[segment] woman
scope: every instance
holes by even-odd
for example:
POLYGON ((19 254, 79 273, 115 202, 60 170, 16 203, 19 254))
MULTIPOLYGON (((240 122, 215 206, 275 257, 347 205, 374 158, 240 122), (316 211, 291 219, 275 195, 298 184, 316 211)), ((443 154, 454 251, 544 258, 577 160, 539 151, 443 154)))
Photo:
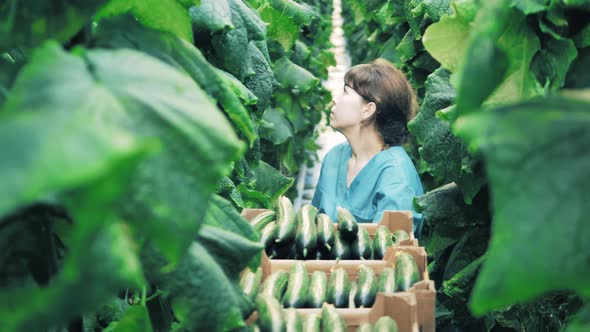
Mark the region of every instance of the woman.
POLYGON ((329 151, 324 158, 318 184, 311 204, 336 221, 336 206, 346 207, 354 215, 358 222, 379 222, 385 210, 412 210, 414 217, 414 236, 419 236, 422 224, 422 216, 413 209, 413 198, 423 194, 423 189, 417 172, 411 160, 401 145, 405 141, 407 134, 407 122, 414 117, 417 107, 415 93, 402 72, 386 60, 378 59, 371 63, 356 65, 346 73, 343 93, 333 104, 330 115, 330 125, 345 136, 347 143, 340 144, 329 151))

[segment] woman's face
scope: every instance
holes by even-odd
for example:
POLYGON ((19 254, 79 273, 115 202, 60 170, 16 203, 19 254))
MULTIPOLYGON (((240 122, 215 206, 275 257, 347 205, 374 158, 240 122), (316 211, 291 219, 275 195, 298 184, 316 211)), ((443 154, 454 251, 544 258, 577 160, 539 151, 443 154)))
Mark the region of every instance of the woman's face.
POLYGON ((347 128, 359 125, 362 119, 362 111, 367 102, 359 94, 347 85, 345 83, 343 91, 335 96, 331 110, 330 117, 330 125, 336 130, 341 131, 347 128))

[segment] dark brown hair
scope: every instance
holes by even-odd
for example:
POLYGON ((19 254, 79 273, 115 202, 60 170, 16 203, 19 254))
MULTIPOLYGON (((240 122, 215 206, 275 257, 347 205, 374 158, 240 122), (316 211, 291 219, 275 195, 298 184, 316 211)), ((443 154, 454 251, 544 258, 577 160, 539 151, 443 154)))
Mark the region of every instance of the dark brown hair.
POLYGON ((375 123, 376 127, 381 135, 385 144, 390 146, 399 145, 405 142, 408 133, 407 124, 416 114, 418 106, 414 90, 403 73, 387 60, 379 58, 367 64, 355 65, 346 72, 344 79, 345 83, 353 89, 368 102, 375 102, 376 110, 372 117, 367 119, 367 123, 375 123))

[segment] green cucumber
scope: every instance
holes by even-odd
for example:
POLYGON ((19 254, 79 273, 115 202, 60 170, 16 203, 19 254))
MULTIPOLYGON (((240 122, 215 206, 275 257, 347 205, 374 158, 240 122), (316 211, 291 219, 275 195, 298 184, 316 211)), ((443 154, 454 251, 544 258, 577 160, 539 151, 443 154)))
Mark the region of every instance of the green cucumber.
POLYGON ((417 265, 412 255, 405 252, 401 252, 396 260, 395 267, 395 291, 405 291, 411 287, 416 282, 420 280, 419 270, 417 265))
POLYGON ((383 259, 387 250, 387 248, 393 245, 392 236, 391 231, 386 226, 380 225, 376 230, 374 235, 373 244, 373 254, 374 259, 379 260, 383 259))
POLYGON ((283 310, 280 304, 277 299, 272 296, 268 294, 259 294, 256 299, 257 310, 259 318, 258 319, 258 323, 261 331, 266 332, 285 332, 286 328, 285 323, 283 310))
POLYGON ((255 272, 248 269, 244 272, 240 280, 240 286, 244 293, 250 300, 254 301, 255 299, 261 284, 262 274, 262 270, 259 266, 255 272))
POLYGON ((370 323, 367 323, 363 324, 356 329, 356 332, 373 332, 373 328, 371 324, 370 323))
POLYGON ((336 233, 336 237, 334 245, 332 249, 331 254, 332 259, 338 259, 338 260, 342 259, 346 260, 347 259, 351 259, 351 251, 350 244, 349 244, 343 239, 342 238, 339 231, 337 232, 336 233))
POLYGON ((377 292, 392 293, 395 291, 395 271, 393 268, 389 267, 385 267, 379 277, 378 287, 377 292))
POLYGON ((264 281, 260 290, 260 293, 265 294, 271 295, 279 301, 281 301, 287 288, 287 285, 289 277, 289 273, 282 271, 277 271, 273 273, 264 281))
POLYGON ((326 301, 328 285, 326 273, 322 271, 314 271, 312 274, 309 289, 308 303, 308 307, 315 308, 321 308, 324 301, 326 301))
POLYGON ((265 226, 272 221, 274 221, 276 216, 276 212, 271 210, 267 211, 264 211, 260 213, 251 219, 249 222, 252 227, 256 232, 260 233, 265 226))
POLYGON ((402 230, 397 230, 392 233, 393 244, 397 244, 402 241, 405 240, 410 239, 410 237, 408 233, 406 231, 402 230))
POLYGON ((322 308, 322 332, 345 332, 347 331, 345 323, 339 315, 334 306, 335 305, 325 303, 322 308))
POLYGON ((289 308, 284 311, 286 323, 286 332, 300 332, 303 328, 303 322, 296 309, 292 308, 289 308))
POLYGON ((366 228, 362 227, 359 227, 356 239, 353 240, 351 244, 351 259, 362 259, 364 260, 371 259, 373 253, 372 246, 372 242, 369 234, 366 228))
POLYGON ((377 278, 372 268, 361 264, 358 268, 358 282, 357 291, 355 297, 355 303, 356 307, 365 308, 371 307, 374 303, 377 291, 378 281, 377 283, 377 278))
POLYGON ((295 238, 297 225, 295 215, 294 209, 292 203, 288 198, 284 196, 280 196, 278 199, 276 215, 276 221, 278 226, 278 230, 275 242, 283 246, 291 244, 295 238))
POLYGON ((315 258, 317 242, 317 230, 315 220, 318 211, 313 205, 305 204, 297 215, 298 219, 298 227, 295 240, 295 244, 297 256, 301 259, 310 259, 311 257, 315 258))
POLYGON ((351 212, 347 209, 342 207, 337 206, 337 211, 338 211, 337 215, 338 229, 343 239, 349 240, 353 240, 357 236, 358 230, 358 225, 354 217, 351 212))
POLYGON ((356 308, 354 300, 358 290, 358 284, 356 280, 352 280, 354 281, 351 281, 351 285, 350 290, 348 302, 348 307, 353 309, 356 308))
POLYGON ((383 316, 378 319, 378 320, 375 325, 373 331, 376 332, 397 332, 398 330, 398 326, 395 320, 394 320, 388 316, 383 316))
POLYGON ((317 242, 318 250, 324 249, 330 252, 335 241, 335 231, 333 222, 329 216, 325 214, 319 214, 316 219, 317 223, 317 242))
POLYGON ((296 261, 292 267, 289 276, 288 283, 288 287, 282 302, 284 307, 289 308, 300 308, 305 307, 307 301, 309 286, 309 276, 304 264, 302 261, 296 261))
POLYGON ((203 225, 200 229, 198 235, 198 243, 204 247, 208 253, 223 269, 227 275, 238 275, 250 262, 242 258, 246 257, 252 257, 261 253, 264 246, 257 241, 253 241, 243 236, 233 232, 209 225, 203 225))
POLYGON ((275 241, 277 232, 278 230, 276 222, 270 222, 261 230, 260 237, 260 242, 264 245, 266 254, 269 256, 272 256, 272 250, 274 246, 275 241))
POLYGON ((338 268, 332 272, 328 285, 327 298, 327 303, 332 304, 339 308, 344 308, 348 307, 348 298, 350 291, 350 283, 348 275, 346 271, 342 268, 338 268))
POLYGON ((302 332, 320 332, 321 330, 321 316, 315 313, 312 313, 303 318, 303 327, 302 332))

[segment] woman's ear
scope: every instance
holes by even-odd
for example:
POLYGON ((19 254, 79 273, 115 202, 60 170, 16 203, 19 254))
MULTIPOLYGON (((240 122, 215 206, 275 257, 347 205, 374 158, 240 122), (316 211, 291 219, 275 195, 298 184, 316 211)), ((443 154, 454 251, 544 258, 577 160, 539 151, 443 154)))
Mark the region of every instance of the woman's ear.
POLYGON ((363 110, 363 118, 364 120, 369 119, 373 117, 376 111, 376 104, 373 102, 368 102, 363 110))

